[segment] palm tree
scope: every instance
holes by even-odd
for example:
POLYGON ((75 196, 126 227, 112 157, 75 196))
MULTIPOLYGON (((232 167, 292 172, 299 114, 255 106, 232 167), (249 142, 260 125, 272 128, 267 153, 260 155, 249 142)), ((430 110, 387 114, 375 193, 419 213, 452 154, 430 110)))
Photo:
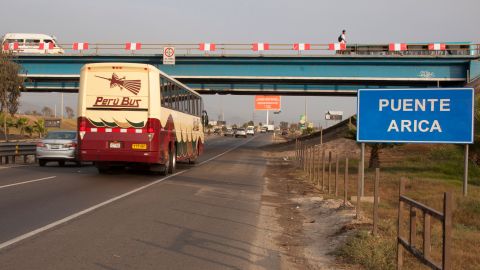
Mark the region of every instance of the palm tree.
POLYGON ((16 120, 16 126, 19 130, 20 128, 20 135, 24 136, 25 127, 26 127, 28 123, 28 119, 24 117, 21 117, 16 120))
POLYGON ((34 133, 35 130, 33 126, 29 125, 26 125, 24 128, 24 130, 29 136, 31 138, 33 133, 34 133))
POLYGON ((39 119, 33 123, 33 127, 34 131, 38 133, 39 138, 41 138, 45 132, 45 123, 43 119, 39 119))

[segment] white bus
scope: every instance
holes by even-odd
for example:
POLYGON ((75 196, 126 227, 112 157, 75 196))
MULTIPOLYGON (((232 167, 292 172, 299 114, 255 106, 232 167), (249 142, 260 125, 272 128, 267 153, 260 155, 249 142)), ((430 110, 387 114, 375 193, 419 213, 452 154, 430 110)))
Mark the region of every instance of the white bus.
POLYGON ((8 33, 3 36, 2 41, 2 50, 6 51, 9 50, 17 53, 36 54, 63 54, 64 51, 58 44, 55 37, 53 36, 43 34, 23 33, 8 33), (51 49, 48 45, 45 45, 44 49, 40 49, 40 43, 49 44, 53 44, 51 49), (11 47, 7 45, 7 50, 5 45, 10 43, 11 47), (14 48, 14 43, 16 45, 14 48))
POLYGON ((113 166, 128 166, 147 165, 152 171, 159 171, 165 174, 174 172, 177 160, 187 161, 193 163, 203 150, 204 138, 202 121, 203 105, 201 96, 183 84, 170 77, 153 66, 145 64, 117 63, 86 64, 81 70, 78 108, 79 156, 80 161, 93 161, 100 173, 106 172, 113 166))

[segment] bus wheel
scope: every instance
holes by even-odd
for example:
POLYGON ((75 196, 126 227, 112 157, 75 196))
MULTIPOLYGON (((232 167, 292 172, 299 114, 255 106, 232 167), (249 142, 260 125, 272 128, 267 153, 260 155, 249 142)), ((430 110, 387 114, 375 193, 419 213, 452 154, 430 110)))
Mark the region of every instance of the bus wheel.
POLYGON ((101 164, 97 164, 99 163, 95 164, 95 166, 100 174, 105 174, 109 172, 110 168, 111 167, 101 164))
POLYGON ((173 174, 175 172, 176 168, 176 150, 175 145, 172 145, 172 148, 169 154, 169 160, 168 169, 168 173, 173 174))

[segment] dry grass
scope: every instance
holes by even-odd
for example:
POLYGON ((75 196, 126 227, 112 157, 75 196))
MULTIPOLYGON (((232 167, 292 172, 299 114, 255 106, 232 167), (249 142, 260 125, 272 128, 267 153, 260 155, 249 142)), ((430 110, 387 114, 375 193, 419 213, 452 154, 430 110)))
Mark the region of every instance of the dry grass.
MULTIPOLYGON (((453 269, 480 269, 480 235, 480 169, 470 163, 470 181, 468 197, 462 196, 463 154, 462 147, 451 145, 403 145, 390 149, 384 149, 381 154, 382 163, 380 185, 379 236, 373 238, 368 229, 357 228, 345 245, 336 252, 340 259, 349 263, 362 265, 367 269, 395 269, 399 179, 406 176, 409 180, 406 190, 407 196, 442 212, 443 206, 443 193, 451 190, 454 194, 455 206, 453 220, 452 250, 453 269)), ((432 221, 432 257, 440 262, 442 240, 440 223, 432 221)), ((356 195, 357 185, 357 162, 353 161, 350 165, 349 188, 349 196, 356 195)), ((366 196, 373 196, 373 188, 374 170, 366 170, 365 187, 366 196)), ((427 269, 410 256, 406 256, 405 263, 405 269, 427 269)), ((416 247, 422 249, 422 237, 423 229, 421 225, 423 217, 418 217, 416 247)), ((372 203, 362 203, 361 207, 364 217, 367 221, 372 219, 372 203)), ((339 195, 343 195, 343 164, 340 168, 339 195)), ((404 223, 402 228, 405 238, 408 224, 404 223)))

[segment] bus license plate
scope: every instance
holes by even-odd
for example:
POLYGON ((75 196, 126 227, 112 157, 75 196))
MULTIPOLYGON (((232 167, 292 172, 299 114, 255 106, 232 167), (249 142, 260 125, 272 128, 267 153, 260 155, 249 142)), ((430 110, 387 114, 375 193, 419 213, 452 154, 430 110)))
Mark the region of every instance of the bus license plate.
POLYGON ((109 148, 114 149, 120 149, 121 147, 121 142, 110 142, 109 144, 109 148))
POLYGON ((147 149, 147 145, 145 144, 132 144, 132 149, 141 150, 145 150, 147 149))

